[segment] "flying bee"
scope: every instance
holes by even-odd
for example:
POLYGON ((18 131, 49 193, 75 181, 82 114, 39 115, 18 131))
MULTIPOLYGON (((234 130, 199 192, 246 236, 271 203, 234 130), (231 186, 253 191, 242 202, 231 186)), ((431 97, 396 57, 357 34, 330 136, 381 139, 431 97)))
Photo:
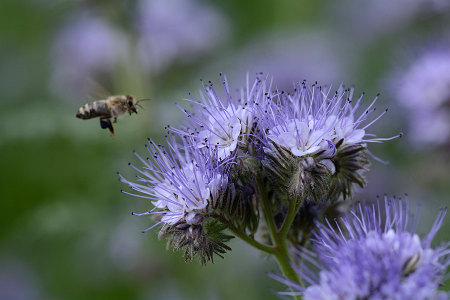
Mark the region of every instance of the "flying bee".
MULTIPOLYGON (((114 128, 112 124, 117 122, 117 118, 127 113, 128 112, 130 116, 133 112, 137 114, 136 106, 143 107, 138 104, 142 100, 136 101, 135 97, 130 95, 116 95, 110 96, 104 100, 99 100, 86 104, 79 108, 77 112, 76 117, 84 120, 93 118, 98 117, 100 118, 100 125, 102 129, 108 129, 113 137, 114 135, 114 128)), ((142 99, 147 100, 149 99, 142 99)))

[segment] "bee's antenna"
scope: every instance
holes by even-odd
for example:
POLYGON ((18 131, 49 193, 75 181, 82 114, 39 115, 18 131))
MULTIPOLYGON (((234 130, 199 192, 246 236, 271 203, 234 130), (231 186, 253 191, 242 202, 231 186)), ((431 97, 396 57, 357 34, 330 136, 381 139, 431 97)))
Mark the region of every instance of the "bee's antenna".
POLYGON ((136 106, 140 107, 143 111, 144 109, 144 107, 143 106, 139 104, 139 102, 153 100, 149 98, 143 98, 145 99, 140 99, 136 101, 136 106))
POLYGON ((136 102, 136 106, 139 102, 144 101, 148 101, 153 99, 149 98, 145 98, 144 99, 140 99, 136 102))

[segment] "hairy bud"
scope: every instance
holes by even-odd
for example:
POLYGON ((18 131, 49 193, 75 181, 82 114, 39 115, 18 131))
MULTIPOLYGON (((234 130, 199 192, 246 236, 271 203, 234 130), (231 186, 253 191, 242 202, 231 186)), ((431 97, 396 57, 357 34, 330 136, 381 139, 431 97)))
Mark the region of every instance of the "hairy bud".
MULTIPOLYGON (((162 229, 159 234, 159 239, 168 238, 167 247, 171 248, 175 251, 183 250, 185 262, 192 261, 197 256, 203 265, 209 261, 214 262, 214 255, 217 255, 223 259, 223 254, 232 249, 226 244, 233 236, 222 233, 227 227, 215 220, 205 220, 197 224, 188 224, 193 219, 188 216, 183 220, 181 220, 172 226, 167 226, 162 229)), ((198 221, 204 218, 197 214, 194 218, 198 221)))
POLYGON ((288 189, 289 195, 305 198, 321 199, 328 189, 328 184, 332 171, 324 164, 323 164, 318 160, 312 157, 307 157, 299 160, 297 166, 289 179, 288 189))
POLYGON ((359 144, 343 145, 338 144, 336 155, 331 159, 336 169, 334 173, 330 178, 330 189, 328 194, 328 198, 336 198, 343 194, 344 199, 350 197, 352 194, 355 184, 362 188, 366 185, 366 180, 364 174, 369 168, 370 164, 366 150, 365 144, 357 143, 359 144))

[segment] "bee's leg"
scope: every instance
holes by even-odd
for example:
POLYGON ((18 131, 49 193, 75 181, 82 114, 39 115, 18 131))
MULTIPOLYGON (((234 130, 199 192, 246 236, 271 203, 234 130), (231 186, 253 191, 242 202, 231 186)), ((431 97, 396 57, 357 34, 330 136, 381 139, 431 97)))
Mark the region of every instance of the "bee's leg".
POLYGON ((106 129, 110 127, 111 127, 111 122, 109 118, 100 118, 100 125, 102 129, 106 129))
POLYGON ((113 123, 117 123, 117 117, 114 117, 114 119, 113 123))
POLYGON ((114 129, 110 119, 108 118, 100 118, 100 125, 102 129, 108 129, 110 132, 113 137, 114 135, 114 129))

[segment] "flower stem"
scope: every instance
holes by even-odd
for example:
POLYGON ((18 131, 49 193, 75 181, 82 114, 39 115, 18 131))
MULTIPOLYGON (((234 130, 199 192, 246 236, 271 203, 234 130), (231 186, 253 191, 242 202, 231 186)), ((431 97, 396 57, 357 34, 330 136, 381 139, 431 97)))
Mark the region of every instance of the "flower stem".
MULTIPOLYGON (((299 284, 301 283, 296 272, 289 263, 290 259, 290 254, 289 254, 286 236, 282 236, 275 225, 273 216, 272 212, 270 208, 270 204, 263 180, 262 178, 258 177, 256 179, 259 192, 261 199, 261 203, 263 214, 269 230, 270 237, 274 247, 275 252, 273 254, 276 259, 281 270, 283 274, 287 279, 299 284)), ((287 235, 287 232, 295 216, 293 212, 293 216, 289 217, 288 224, 285 219, 285 221, 282 227, 283 232, 286 231, 283 235, 287 235), (284 229, 286 225, 287 229, 284 229)), ((295 210, 296 204, 294 200, 290 200, 293 202, 293 207, 290 206, 290 210, 295 210)), ((300 296, 292 296, 296 299, 300 299, 300 296)))
POLYGON ((282 239, 286 239, 290 228, 301 205, 301 202, 297 204, 297 198, 295 197, 290 197, 289 200, 288 214, 284 220, 282 225, 279 231, 279 234, 282 239))
POLYGON ((261 243, 250 237, 245 233, 244 233, 236 227, 232 225, 228 228, 235 234, 240 238, 252 246, 266 253, 275 255, 276 251, 274 247, 268 246, 261 243))
POLYGON ((270 207, 269 199, 268 199, 264 184, 263 179, 259 177, 256 178, 258 188, 260 193, 261 200, 261 204, 263 212, 264 217, 269 230, 269 232, 272 242, 275 242, 276 237, 277 239, 278 230, 276 227, 270 207))
POLYGON ((269 254, 275 255, 276 252, 274 247, 269 246, 261 243, 249 236, 243 231, 227 220, 220 215, 214 213, 213 217, 220 220, 220 221, 228 226, 229 230, 230 230, 237 236, 250 245, 260 250, 269 254))

